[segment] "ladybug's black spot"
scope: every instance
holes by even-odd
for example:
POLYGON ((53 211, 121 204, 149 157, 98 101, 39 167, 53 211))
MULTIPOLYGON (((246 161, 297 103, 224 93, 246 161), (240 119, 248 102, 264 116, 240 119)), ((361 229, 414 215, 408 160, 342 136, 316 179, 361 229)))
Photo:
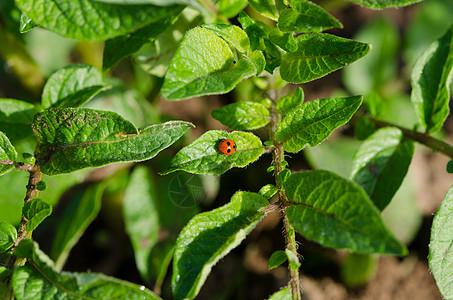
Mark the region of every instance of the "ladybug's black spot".
POLYGON ((227 153, 230 153, 231 151, 231 149, 229 147, 227 150, 227 153))
POLYGON ((236 151, 236 145, 235 145, 233 147, 236 151))
POLYGON ((231 144, 228 140, 226 143, 229 147, 231 144))

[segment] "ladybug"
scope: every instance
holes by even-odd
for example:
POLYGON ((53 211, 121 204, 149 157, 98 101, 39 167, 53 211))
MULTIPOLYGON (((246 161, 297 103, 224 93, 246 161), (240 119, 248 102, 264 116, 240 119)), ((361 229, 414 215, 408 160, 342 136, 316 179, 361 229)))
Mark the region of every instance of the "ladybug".
POLYGON ((225 139, 221 140, 218 146, 218 150, 223 154, 225 155, 229 155, 233 154, 236 150, 236 145, 234 141, 229 139, 225 139))

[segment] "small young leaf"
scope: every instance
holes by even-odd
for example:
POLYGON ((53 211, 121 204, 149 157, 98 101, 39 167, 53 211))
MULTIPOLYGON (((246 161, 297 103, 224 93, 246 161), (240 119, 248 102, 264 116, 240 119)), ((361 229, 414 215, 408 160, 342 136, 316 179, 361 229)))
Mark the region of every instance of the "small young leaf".
POLYGON ((47 189, 47 185, 45 181, 39 181, 36 185, 36 189, 40 191, 43 191, 47 189))
POLYGON ((232 198, 230 203, 214 210, 197 215, 184 227, 178 238, 174 254, 172 283, 173 295, 176 299, 192 299, 197 295, 214 265, 222 258, 241 243, 244 238, 250 233, 264 216, 265 212, 261 212, 268 204, 267 200, 259 194, 247 192, 237 192, 232 198))
POLYGON ((350 119, 360 106, 362 102, 362 96, 356 96, 344 98, 332 98, 320 99, 307 102, 297 107, 287 114, 278 126, 275 135, 276 140, 283 143, 285 151, 295 153, 300 151, 307 145, 314 146, 325 140, 335 129, 349 121, 350 119))
POLYGON ((279 250, 273 253, 269 259, 268 265, 268 269, 273 269, 279 266, 285 262, 288 258, 288 257, 285 251, 279 250))
POLYGON ((288 178, 284 184, 286 194, 292 205, 286 209, 289 221, 299 233, 308 239, 313 240, 324 246, 339 249, 349 249, 355 252, 364 254, 377 253, 399 255, 407 254, 407 249, 397 241, 393 235, 385 226, 378 210, 361 188, 352 182, 328 171, 311 171, 309 172, 295 173, 288 178))
MULTIPOLYGON (((15 161, 17 158, 17 152, 16 150, 7 137, 4 133, 0 131, 0 161, 15 161)), ((13 169, 14 169, 14 165, 9 164, 1 164, 0 162, 0 176, 7 173, 8 172, 13 169)))
POLYGON ((126 189, 123 202, 123 212, 126 232, 129 234, 134 251, 135 261, 140 274, 145 281, 149 281, 151 272, 149 268, 151 260, 151 251, 158 240, 159 228, 159 215, 157 210, 155 197, 152 193, 152 179, 148 170, 146 167, 137 167, 130 176, 130 181, 126 189))
POLYGON ((270 0, 249 0, 250 5, 258 12, 264 16, 271 19, 276 20, 277 20, 278 15, 277 14, 277 9, 276 9, 274 1, 270 0))
POLYGON ((164 175, 178 170, 182 170, 190 173, 199 174, 203 174, 220 175, 224 173, 232 167, 244 167, 255 161, 264 153, 264 149, 259 138, 253 134, 248 132, 242 132, 236 131, 229 133, 219 130, 213 130, 207 132, 187 146, 180 150, 172 159, 169 166, 162 174, 164 175), (218 150, 218 144, 225 139, 233 140, 236 146, 236 151, 229 155, 225 155, 218 150))
POLYGON ((101 73, 94 66, 83 64, 73 64, 60 69, 52 74, 46 83, 43 90, 42 97, 42 104, 44 108, 57 107, 79 107, 88 101, 105 87, 101 73))
POLYGON ((369 8, 376 9, 380 9, 392 7, 401 7, 420 2, 421 0, 348 0, 350 1, 369 8))
POLYGON ((449 114, 450 86, 453 76, 453 25, 440 39, 435 42, 426 50, 423 53, 417 61, 412 72, 411 82, 412 86, 411 100, 415 104, 417 113, 423 126, 425 127, 427 133, 433 133, 440 130, 445 120, 449 114))
POLYGON ((243 79, 256 73, 257 71, 253 63, 247 59, 240 59, 235 63, 233 53, 226 42, 210 30, 198 27, 188 31, 175 54, 169 67, 162 88, 162 95, 169 100, 176 100, 205 95, 225 93, 233 89, 235 85, 243 79))
POLYGON ((30 136, 33 134, 30 126, 32 122, 34 115, 38 112, 34 105, 30 103, 13 99, 0 98, 0 131, 4 132, 8 137, 11 141, 19 140, 30 136))
POLYGON ((63 272, 59 273, 54 269, 53 262, 38 248, 37 244, 25 239, 28 248, 23 253, 33 264, 20 267, 14 272, 13 279, 13 290, 17 300, 38 299, 134 299, 159 300, 162 299, 143 286, 137 285, 98 273, 75 273, 63 272))
POLYGON ((288 286, 273 294, 268 300, 293 300, 293 295, 291 290, 289 286, 288 286))
POLYGON ((438 287, 445 300, 453 298, 453 253, 452 249, 453 239, 453 187, 448 192, 435 215, 431 231, 431 235, 429 247, 429 263, 430 269, 436 281, 438 287))
POLYGON ((25 14, 42 27, 55 32, 65 37, 76 39, 89 41, 104 40, 134 31, 151 23, 179 14, 181 7, 177 5, 171 6, 137 5, 130 4, 116 5, 87 0, 82 0, 72 3, 70 3, 65 0, 42 0, 38 1, 18 0, 16 3, 25 14))
POLYGON ((283 169, 278 175, 278 185, 279 187, 283 186, 284 182, 288 179, 291 174, 291 171, 288 169, 283 169))
POLYGON ((154 41, 158 36, 174 23, 178 15, 175 14, 169 17, 146 26, 134 32, 113 38, 106 41, 103 54, 103 63, 102 70, 107 71, 123 58, 138 51, 144 44, 154 41))
POLYGON ((267 199, 269 199, 275 195, 278 191, 277 187, 271 184, 267 184, 260 189, 258 193, 267 199))
POLYGON ((20 19, 20 29, 19 27, 20 33, 25 33, 39 26, 40 25, 38 25, 24 13, 22 13, 20 19))
POLYGON ((282 31, 289 32, 321 32, 335 27, 339 28, 343 28, 342 24, 336 19, 319 6, 311 2, 304 0, 291 0, 291 7, 284 10, 280 15, 278 21, 278 26, 282 31))
POLYGON ((261 74, 265 69, 266 65, 266 60, 262 51, 256 50, 254 51, 252 51, 249 55, 244 57, 244 59, 250 59, 254 65, 256 69, 257 70, 255 75, 257 76, 261 74))
POLYGON ((348 253, 347 257, 344 260, 341 265, 340 275, 342 280, 348 288, 354 288, 358 287, 367 283, 375 273, 378 262, 377 257, 367 254, 348 253))
POLYGON ((296 38, 296 42, 298 46, 298 50, 294 52, 290 52, 286 53, 282 56, 280 70, 281 77, 288 82, 299 83, 305 83, 324 76, 334 71, 344 67, 364 56, 370 51, 370 45, 342 38, 327 34, 315 33, 301 35, 296 38))
POLYGON ((260 128, 268 124, 269 122, 269 112, 267 108, 263 105, 259 103, 255 102, 237 102, 222 107, 213 111, 212 112, 212 117, 232 129, 243 130, 252 130, 260 128))
POLYGON ((355 155, 352 167, 351 178, 361 186, 366 191, 370 198, 381 211, 388 205, 400 186, 406 175, 414 152, 414 146, 412 141, 405 139, 401 131, 396 128, 391 127, 378 130, 363 143, 355 155))
POLYGON ((52 206, 42 200, 38 198, 35 198, 28 202, 23 206, 22 213, 28 220, 25 226, 25 231, 32 231, 36 229, 39 224, 52 213, 52 206))
POLYGON ((32 126, 36 137, 41 144, 37 156, 39 160, 42 172, 48 175, 54 175, 91 167, 97 167, 117 162, 141 161, 153 158, 162 150, 171 145, 185 133, 193 125, 187 122, 179 121, 171 121, 166 123, 153 125, 139 130, 131 123, 115 113, 81 108, 49 109, 36 115, 32 126))
POLYGON ((100 210, 103 191, 104 187, 100 184, 95 184, 97 185, 90 186, 85 190, 76 190, 76 192, 72 194, 70 201, 65 209, 61 214, 61 220, 58 224, 52 246, 51 256, 55 261, 56 269, 61 270, 71 250, 78 241, 87 228, 98 214, 100 210))
POLYGON ((276 109, 279 114, 284 115, 285 115, 298 106, 302 104, 303 104, 304 98, 304 92, 302 88, 298 87, 296 91, 293 95, 288 95, 276 101, 276 109))
POLYGON ((13 246, 17 238, 17 232, 15 227, 9 223, 5 222, 1 221, 3 222, 0 222, 0 253, 2 253, 6 251, 11 247, 13 246))
POLYGON ((218 24, 209 24, 201 26, 206 29, 210 30, 223 39, 230 45, 240 52, 245 53, 249 51, 250 46, 250 42, 246 33, 239 27, 234 25, 218 24))
POLYGON ((285 254, 287 255, 288 261, 291 266, 291 269, 298 269, 301 265, 299 259, 296 254, 288 249, 285 249, 285 254))

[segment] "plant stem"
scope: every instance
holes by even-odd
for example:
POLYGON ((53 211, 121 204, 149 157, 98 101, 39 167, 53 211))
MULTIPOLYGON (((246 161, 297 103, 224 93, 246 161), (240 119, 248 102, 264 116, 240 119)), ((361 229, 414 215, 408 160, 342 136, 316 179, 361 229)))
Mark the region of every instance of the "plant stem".
MULTIPOLYGON (((369 117, 366 117, 374 123, 377 128, 394 127, 400 129, 404 136, 407 138, 415 141, 426 146, 434 151, 438 151, 453 159, 453 147, 449 144, 435 138, 428 134, 421 133, 390 123, 369 117)), ((358 120, 361 116, 355 116, 352 121, 354 122, 358 120)))
MULTIPOLYGON (((27 166, 27 170, 30 174, 25 197, 24 204, 39 196, 39 191, 36 187, 38 182, 42 180, 43 175, 38 165, 24 164, 20 166, 27 166)), ((18 237, 13 247, 9 251, 13 252, 15 247, 17 247, 23 239, 30 238, 32 233, 25 230, 25 227, 28 221, 23 214, 22 216, 18 231, 18 237)), ((26 258, 19 258, 13 255, 10 258, 6 264, 6 267, 11 270, 16 269, 22 266, 26 263, 26 258)), ((10 277, 7 284, 7 289, 5 299, 7 300, 14 299, 12 284, 12 278, 10 277)))
MULTIPOLYGON (((297 250, 297 243, 295 237, 295 232, 294 227, 290 224, 286 213, 286 209, 288 206, 288 201, 284 192, 281 188, 281 183, 278 182, 279 174, 283 171, 282 163, 284 159, 284 151, 282 145, 277 143, 274 138, 275 131, 280 120, 280 116, 276 111, 275 99, 278 99, 276 90, 274 90, 269 93, 272 100, 270 127, 270 136, 275 145, 272 150, 275 178, 276 183, 279 188, 278 190, 279 204, 281 211, 281 215, 283 222, 286 245, 286 249, 293 253, 294 257, 298 257, 297 250)), ((290 283, 292 294, 294 300, 301 300, 301 290, 299 276, 299 267, 291 263, 288 263, 288 267, 290 274, 290 283)))

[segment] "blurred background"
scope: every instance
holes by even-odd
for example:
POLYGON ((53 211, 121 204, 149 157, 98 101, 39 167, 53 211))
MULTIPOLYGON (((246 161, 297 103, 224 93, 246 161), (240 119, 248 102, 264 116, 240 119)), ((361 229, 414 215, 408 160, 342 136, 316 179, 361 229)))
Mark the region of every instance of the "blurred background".
MULTIPOLYGON (((273 182, 273 174, 266 172, 272 158, 268 155, 244 169, 232 169, 221 177, 201 176, 182 173, 160 176, 171 158, 180 148, 207 130, 228 129, 211 117, 211 111, 231 102, 263 99, 266 80, 260 77, 245 80, 231 93, 170 103, 159 96, 165 70, 151 68, 155 48, 145 46, 138 53, 123 60, 103 76, 113 88, 103 91, 85 105, 92 108, 115 111, 138 126, 174 119, 189 121, 197 125, 187 136, 149 162, 140 163, 150 171, 149 177, 159 213, 159 241, 155 249, 155 274, 147 280, 142 279, 135 266, 134 253, 123 222, 122 203, 131 173, 137 165, 121 164, 45 178, 48 187, 39 197, 55 206, 52 214, 33 235, 46 253, 52 254, 54 238, 60 234, 56 229, 72 211, 86 202, 95 203, 87 218, 86 230, 72 249, 63 270, 100 272, 143 285, 161 292, 163 299, 171 299, 171 248, 182 226, 196 213, 213 209, 226 203, 237 190, 257 192, 263 185, 273 182)), ((409 256, 402 258, 354 255, 324 248, 299 236, 299 252, 303 258, 301 270, 304 299, 424 299, 442 299, 427 265, 430 228, 435 211, 453 182, 453 175, 446 173, 447 157, 418 145, 408 175, 392 202, 383 212, 387 226, 409 249, 409 256)), ((328 31, 336 35, 372 44, 372 50, 366 57, 343 69, 318 80, 302 85, 307 100, 339 95, 364 95, 366 108, 378 110, 380 119, 411 129, 418 123, 410 99, 410 74, 417 57, 431 43, 444 34, 453 21, 453 0, 429 0, 408 7, 375 11, 340 0, 314 1, 343 22, 344 28, 328 31)), ((102 69, 103 43, 89 43, 64 38, 38 27, 25 34, 19 34, 20 12, 12 0, 0 0, 0 98, 12 98, 38 104, 45 80, 56 70, 71 63, 82 62, 102 69)), ((270 271, 266 267, 270 255, 285 245, 278 214, 270 214, 241 244, 214 267, 197 299, 265 299, 288 282, 288 274, 284 265, 270 271)), ((352 158, 360 143, 354 136, 354 128, 350 124, 336 131, 327 142, 287 157, 291 170, 327 169, 349 178, 352 158)), ((0 220, 18 224, 28 175, 15 170, 7 175, 0 177, 0 220)), ((33 153, 35 145, 26 138, 12 141, 20 152, 33 153)), ((453 123, 450 117, 438 137, 452 143, 453 123)), ((197 25, 201 17, 193 12, 184 20, 188 27, 197 25)), ((246 7, 247 14, 260 18, 252 8, 246 7)), ((296 85, 284 87, 286 92, 295 91, 296 85)), ((266 137, 266 131, 257 131, 264 141, 266 137)), ((165 39, 157 41, 165 49, 165 39)), ((239 24, 233 18, 230 23, 239 24)))

